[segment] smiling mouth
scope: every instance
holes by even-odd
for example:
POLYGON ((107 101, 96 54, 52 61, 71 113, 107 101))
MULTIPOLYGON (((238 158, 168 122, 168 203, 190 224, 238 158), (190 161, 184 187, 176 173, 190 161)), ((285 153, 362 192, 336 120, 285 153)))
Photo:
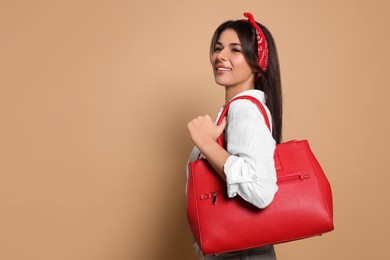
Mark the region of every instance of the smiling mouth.
POLYGON ((219 67, 221 68, 216 68, 217 71, 231 71, 231 69, 229 68, 225 68, 219 67))

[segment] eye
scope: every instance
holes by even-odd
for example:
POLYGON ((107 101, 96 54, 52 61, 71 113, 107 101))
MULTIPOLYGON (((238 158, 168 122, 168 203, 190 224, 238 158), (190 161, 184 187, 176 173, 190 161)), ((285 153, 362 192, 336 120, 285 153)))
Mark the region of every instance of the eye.
POLYGON ((219 46, 215 46, 214 48, 214 52, 220 52, 223 48, 219 46))
POLYGON ((232 51, 232 52, 239 53, 241 52, 241 49, 237 48, 233 48, 232 51))

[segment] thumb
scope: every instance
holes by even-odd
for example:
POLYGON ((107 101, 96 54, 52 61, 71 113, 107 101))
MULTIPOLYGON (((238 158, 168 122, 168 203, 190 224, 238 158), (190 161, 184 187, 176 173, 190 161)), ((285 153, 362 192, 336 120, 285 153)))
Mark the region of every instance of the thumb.
POLYGON ((218 126, 217 128, 218 130, 218 136, 222 134, 227 124, 227 122, 226 117, 225 117, 218 126))

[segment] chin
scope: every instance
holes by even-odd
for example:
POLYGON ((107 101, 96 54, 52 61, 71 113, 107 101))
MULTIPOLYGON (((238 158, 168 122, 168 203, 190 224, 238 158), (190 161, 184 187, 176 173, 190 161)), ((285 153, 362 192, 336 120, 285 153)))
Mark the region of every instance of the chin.
POLYGON ((215 80, 216 84, 223 86, 226 86, 231 84, 231 80, 222 78, 215 77, 215 80))
POLYGON ((227 83, 219 81, 215 81, 217 85, 224 86, 224 87, 228 85, 227 83))

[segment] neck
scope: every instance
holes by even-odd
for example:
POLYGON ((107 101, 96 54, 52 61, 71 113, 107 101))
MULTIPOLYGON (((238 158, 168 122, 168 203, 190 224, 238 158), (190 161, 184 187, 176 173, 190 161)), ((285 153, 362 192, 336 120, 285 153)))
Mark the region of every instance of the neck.
POLYGON ((254 89, 255 82, 254 75, 256 74, 252 73, 251 73, 249 77, 245 80, 231 84, 224 85, 225 87, 225 104, 226 104, 234 97, 242 92, 247 90, 254 89))
POLYGON ((254 89, 254 86, 240 87, 241 88, 235 87, 229 87, 225 86, 225 104, 226 104, 234 97, 244 91, 254 89))

